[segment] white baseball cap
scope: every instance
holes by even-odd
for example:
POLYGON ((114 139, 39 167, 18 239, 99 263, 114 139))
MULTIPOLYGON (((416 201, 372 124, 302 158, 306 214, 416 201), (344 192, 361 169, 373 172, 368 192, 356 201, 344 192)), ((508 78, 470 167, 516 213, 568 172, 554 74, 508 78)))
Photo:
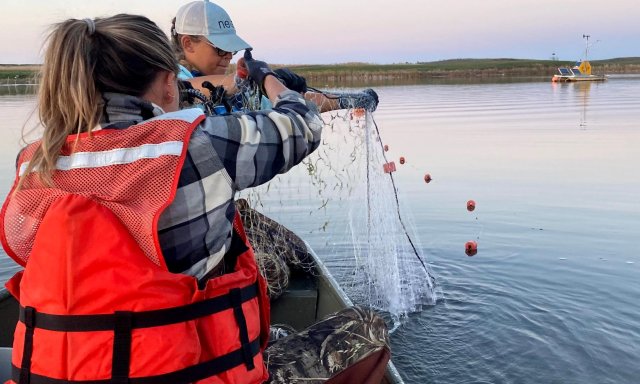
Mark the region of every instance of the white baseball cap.
POLYGON ((219 6, 207 0, 202 1, 193 1, 181 7, 177 12, 175 26, 175 32, 179 34, 188 35, 199 35, 204 36, 215 46, 227 52, 233 52, 251 48, 251 46, 237 35, 235 28, 227 12, 219 6))

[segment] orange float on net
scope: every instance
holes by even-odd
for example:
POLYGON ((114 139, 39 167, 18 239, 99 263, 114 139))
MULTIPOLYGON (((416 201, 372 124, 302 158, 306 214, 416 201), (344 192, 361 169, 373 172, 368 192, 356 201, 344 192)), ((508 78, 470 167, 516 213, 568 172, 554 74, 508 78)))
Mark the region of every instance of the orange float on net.
POLYGON ((384 150, 386 153, 389 149, 389 146, 388 145, 384 145, 384 150))
POLYGON ((394 162, 393 161, 388 163, 383 164, 383 169, 385 173, 391 173, 397 170, 394 162))
POLYGON ((475 210, 476 204, 474 200, 468 200, 467 203, 467 210, 470 211, 470 212, 475 210))
POLYGON ((356 118, 361 118, 365 116, 366 112, 367 111, 363 108, 354 108, 352 112, 352 116, 356 118))
POLYGON ((244 58, 240 58, 237 63, 236 66, 236 73, 239 79, 246 79, 248 76, 248 70, 245 63, 244 58))
POLYGON ((401 165, 402 164, 405 164, 405 159, 404 157, 400 157, 399 161, 401 165))
POLYGON ((424 179, 425 183, 429 183, 432 179, 431 175, 427 173, 426 175, 425 173, 424 179))
POLYGON ((469 241, 465 243, 465 251, 466 255, 470 257, 476 255, 477 253, 477 243, 474 241, 469 241))

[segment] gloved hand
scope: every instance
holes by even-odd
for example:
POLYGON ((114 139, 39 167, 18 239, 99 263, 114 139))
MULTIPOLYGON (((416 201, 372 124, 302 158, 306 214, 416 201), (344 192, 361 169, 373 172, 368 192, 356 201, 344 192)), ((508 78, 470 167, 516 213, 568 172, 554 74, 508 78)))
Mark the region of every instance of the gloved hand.
POLYGON ((286 87, 299 93, 304 93, 308 91, 307 86, 306 79, 287 68, 280 68, 273 71, 275 75, 286 87))
POLYGON ((248 78, 253 81, 261 88, 263 88, 264 80, 268 75, 275 75, 267 63, 257 60, 253 59, 251 52, 251 48, 245 50, 244 55, 244 66, 246 66, 248 74, 248 78))
POLYGON ((340 95, 338 101, 341 109, 358 108, 363 108, 372 112, 376 110, 379 102, 378 94, 372 89, 365 89, 364 91, 356 93, 340 95))

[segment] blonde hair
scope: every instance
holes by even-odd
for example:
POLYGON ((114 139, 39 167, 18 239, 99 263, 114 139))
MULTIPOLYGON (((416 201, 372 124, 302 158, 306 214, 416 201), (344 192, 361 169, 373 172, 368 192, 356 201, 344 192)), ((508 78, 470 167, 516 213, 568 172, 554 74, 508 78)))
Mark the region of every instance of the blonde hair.
POLYGON ((52 184, 52 176, 58 158, 69 135, 90 132, 99 124, 103 114, 104 103, 102 93, 112 92, 138 96, 144 95, 160 71, 178 72, 178 67, 167 37, 156 24, 142 16, 121 14, 110 17, 84 20, 70 19, 55 25, 47 40, 48 44, 40 75, 41 79, 38 94, 39 119, 44 129, 42 139, 29 164, 24 175, 28 175, 33 170, 38 170, 40 179, 48 185, 52 184))
POLYGON ((172 47, 174 51, 175 56, 178 60, 179 64, 188 69, 189 71, 198 70, 195 66, 186 59, 185 53, 181 41, 182 36, 186 36, 190 39, 195 42, 199 42, 203 40, 205 36, 197 35, 190 35, 178 34, 175 27, 176 17, 172 19, 171 33, 171 37, 172 47))

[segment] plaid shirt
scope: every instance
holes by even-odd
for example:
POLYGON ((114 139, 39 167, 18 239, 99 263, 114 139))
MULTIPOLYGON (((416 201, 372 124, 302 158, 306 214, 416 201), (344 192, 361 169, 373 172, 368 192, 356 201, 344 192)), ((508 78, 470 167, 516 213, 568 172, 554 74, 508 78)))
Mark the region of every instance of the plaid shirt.
MULTIPOLYGON (((180 176, 175 199, 161 215, 158 224, 159 240, 166 263, 172 272, 189 274, 201 279, 217 266, 231 245, 232 223, 235 213, 234 197, 238 191, 266 183, 280 173, 286 172, 318 147, 323 124, 315 105, 306 103, 300 95, 292 91, 285 91, 279 95, 273 110, 268 110, 222 116, 207 117, 194 131, 189 142, 187 154, 180 176)), ((123 129, 163 113, 160 108, 140 99, 130 96, 106 93, 105 97, 106 105, 102 128, 123 129)))

